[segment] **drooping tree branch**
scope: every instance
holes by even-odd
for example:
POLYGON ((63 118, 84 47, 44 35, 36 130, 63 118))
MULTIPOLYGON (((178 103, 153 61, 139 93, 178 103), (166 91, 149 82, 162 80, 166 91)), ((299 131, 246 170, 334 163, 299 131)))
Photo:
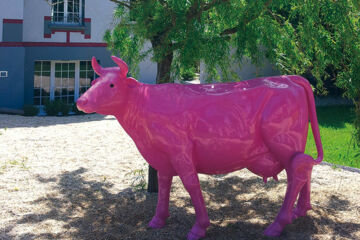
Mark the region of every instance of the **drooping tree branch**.
MULTIPOLYGON (((194 1, 196 2, 191 6, 187 12, 186 17, 186 24, 189 24, 190 21, 195 18, 199 17, 202 13, 211 9, 216 6, 230 1, 228 0, 213 0, 205 5, 202 1, 199 6, 198 1, 194 1)), ((171 24, 162 31, 157 33, 156 35, 158 36, 162 36, 163 39, 166 39, 167 34, 175 27, 176 27, 176 16, 174 12, 170 9, 168 7, 168 9, 171 13, 172 20, 171 24)), ((174 42, 168 45, 171 47, 167 50, 170 52, 175 51, 178 49, 182 48, 186 41, 184 40, 185 41, 175 42, 174 42)), ((230 36, 221 36, 225 41, 230 40, 230 36)), ((167 4, 164 0, 160 0, 160 3, 164 4, 164 8, 167 4)))
POLYGON ((255 20, 263 14, 268 8, 268 7, 272 2, 272 0, 268 0, 264 5, 263 9, 259 12, 259 14, 254 15, 251 17, 247 19, 245 19, 245 21, 238 25, 234 27, 226 29, 220 33, 221 36, 234 34, 235 33, 241 28, 239 27, 245 26, 251 22, 255 20))
POLYGON ((131 5, 126 3, 126 2, 118 0, 109 0, 112 2, 116 3, 125 7, 129 9, 132 9, 132 6, 131 5))
POLYGON ((213 0, 207 4, 200 3, 200 8, 198 11, 197 9, 199 6, 197 1, 191 6, 187 13, 187 17, 186 15, 187 22, 201 15, 202 13, 211 9, 217 5, 219 5, 230 1, 228 0, 213 0))

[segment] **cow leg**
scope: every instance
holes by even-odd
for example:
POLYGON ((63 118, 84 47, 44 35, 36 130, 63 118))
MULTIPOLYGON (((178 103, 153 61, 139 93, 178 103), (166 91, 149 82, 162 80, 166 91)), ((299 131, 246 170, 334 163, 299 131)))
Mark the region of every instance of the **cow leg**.
POLYGON ((191 198, 193 205, 195 209, 196 217, 196 221, 190 232, 188 233, 187 240, 196 240, 200 238, 205 237, 207 228, 210 224, 206 208, 202 194, 200 186, 199 179, 197 173, 193 171, 184 175, 180 175, 180 177, 186 190, 187 190, 191 198))
MULTIPOLYGON (((297 154, 291 161, 290 167, 286 169, 288 179, 288 183, 285 198, 282 206, 274 222, 265 230, 264 234, 268 236, 279 236, 286 225, 292 222, 293 211, 293 207, 297 197, 300 191, 305 187, 304 194, 307 191, 306 186, 307 182, 310 181, 311 173, 314 162, 313 158, 305 154, 297 154)), ((303 195, 303 199, 307 200, 307 195, 303 195)))
POLYGON ((301 190, 300 193, 296 208, 295 209, 293 212, 292 216, 292 220, 294 220, 299 217, 306 216, 307 211, 312 209, 310 201, 311 183, 311 172, 309 178, 304 185, 301 190))
POLYGON ((170 192, 172 180, 173 176, 162 175, 161 172, 158 172, 158 188, 159 186, 158 195, 158 201, 155 215, 152 219, 149 224, 149 227, 154 228, 161 228, 165 225, 166 221, 166 220, 169 216, 169 202, 170 192))
POLYGON ((190 140, 183 138, 180 139, 174 136, 167 138, 171 140, 176 140, 170 146, 174 148, 168 148, 171 163, 177 174, 180 178, 185 188, 189 194, 192 202, 195 209, 196 217, 196 221, 191 230, 188 234, 187 237, 188 240, 196 240, 205 237, 207 228, 210 224, 206 208, 202 194, 199 180, 197 172, 192 158, 193 154, 193 144, 190 140))

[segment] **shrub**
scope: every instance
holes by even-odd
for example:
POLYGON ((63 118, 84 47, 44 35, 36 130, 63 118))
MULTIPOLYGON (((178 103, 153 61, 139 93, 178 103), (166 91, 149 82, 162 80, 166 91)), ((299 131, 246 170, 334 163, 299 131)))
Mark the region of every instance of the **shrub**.
POLYGON ((34 116, 38 115, 39 111, 39 110, 36 106, 28 104, 27 104, 23 106, 24 116, 34 116))
POLYGON ((142 168, 133 170, 127 173, 125 176, 130 176, 132 181, 131 185, 133 189, 138 190, 145 190, 147 186, 147 181, 145 180, 146 172, 146 164, 144 164, 142 168))
POLYGON ((60 107, 60 112, 63 116, 67 116, 68 115, 71 108, 71 105, 68 104, 61 101, 60 100, 59 109, 60 107))
POLYGON ((60 110, 60 106, 59 102, 61 101, 55 100, 57 101, 50 100, 52 101, 47 101, 44 105, 44 109, 47 115, 50 116, 57 116, 59 114, 60 110))
POLYGON ((53 101, 49 101, 45 103, 44 108, 45 111, 48 116, 57 116, 61 113, 62 116, 67 116, 70 110, 71 106, 64 102, 60 100, 57 100, 53 101))
POLYGON ((356 142, 357 146, 359 146, 360 148, 360 103, 358 102, 356 102, 355 105, 355 112, 354 129, 355 127, 354 134, 353 132, 356 142))
POLYGON ((194 78, 196 73, 196 71, 195 67, 192 67, 188 68, 185 69, 183 67, 181 70, 181 78, 184 80, 190 80, 194 78))
POLYGON ((73 112, 78 115, 85 114, 83 111, 78 110, 76 103, 75 102, 72 106, 72 112, 73 112))

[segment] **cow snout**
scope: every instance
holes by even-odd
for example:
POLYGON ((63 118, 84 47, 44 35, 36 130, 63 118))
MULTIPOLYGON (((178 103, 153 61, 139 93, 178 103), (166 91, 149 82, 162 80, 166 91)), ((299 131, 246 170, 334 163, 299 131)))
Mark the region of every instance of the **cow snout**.
POLYGON ((79 98, 77 101, 77 105, 84 106, 86 105, 88 101, 87 100, 86 98, 79 98))
POLYGON ((77 108, 81 111, 84 111, 84 107, 86 106, 87 102, 88 102, 86 98, 79 98, 76 103, 77 104, 77 108))

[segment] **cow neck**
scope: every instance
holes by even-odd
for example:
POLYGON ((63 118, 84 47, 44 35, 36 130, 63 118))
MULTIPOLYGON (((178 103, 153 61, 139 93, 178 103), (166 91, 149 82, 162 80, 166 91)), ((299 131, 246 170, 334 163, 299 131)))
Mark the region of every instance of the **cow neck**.
POLYGON ((115 116, 120 124, 130 137, 135 138, 137 137, 137 131, 139 120, 140 118, 141 120, 141 107, 143 103, 142 90, 143 92, 143 84, 139 84, 139 86, 134 88, 129 89, 130 91, 129 90, 128 100, 126 104, 126 107, 122 108, 115 116))

